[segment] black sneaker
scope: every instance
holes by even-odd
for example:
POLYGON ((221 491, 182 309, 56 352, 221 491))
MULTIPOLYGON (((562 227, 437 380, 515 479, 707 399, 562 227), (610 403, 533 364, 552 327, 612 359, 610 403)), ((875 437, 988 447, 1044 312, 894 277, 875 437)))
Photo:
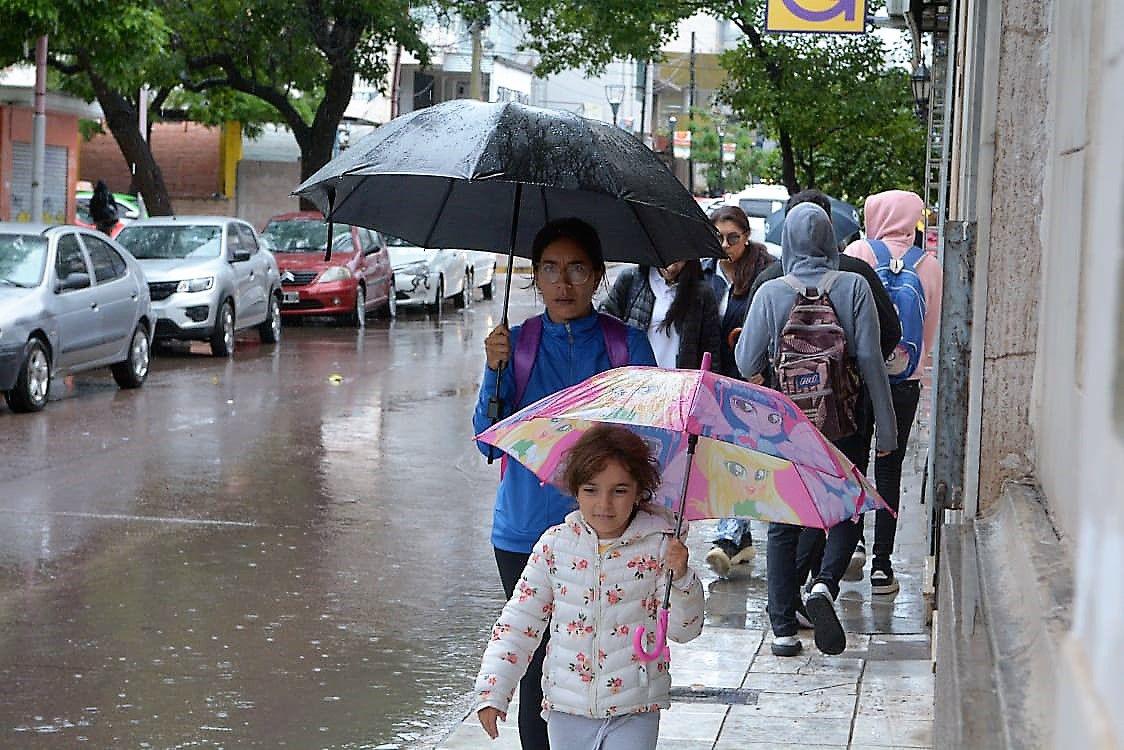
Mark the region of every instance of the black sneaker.
POLYGON ((872 594, 884 595, 893 594, 899 591, 900 586, 889 564, 874 566, 870 575, 871 588, 872 594))
POLYGON ((830 591, 824 583, 817 583, 805 601, 805 606, 815 631, 815 644, 822 653, 829 655, 836 655, 842 653, 846 647, 846 636, 834 608, 834 603, 830 591))

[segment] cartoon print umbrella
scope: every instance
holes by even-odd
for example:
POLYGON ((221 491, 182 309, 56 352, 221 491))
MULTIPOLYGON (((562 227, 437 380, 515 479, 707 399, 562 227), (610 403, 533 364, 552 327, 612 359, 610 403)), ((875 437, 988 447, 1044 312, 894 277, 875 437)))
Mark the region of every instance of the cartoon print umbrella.
MULTIPOLYGON (((779 392, 704 370, 676 370, 631 366, 606 371, 530 405, 483 431, 476 439, 500 449, 532 470, 543 482, 561 482, 559 470, 571 445, 586 431, 598 423, 616 423, 627 427, 649 442, 662 470, 662 483, 653 500, 677 511, 680 520, 736 516, 826 529, 870 510, 889 507, 852 463, 820 433, 799 408, 779 392)), ((658 642, 666 628, 666 611, 660 611, 658 642)), ((670 579, 663 606, 669 607, 670 579)), ((643 658, 656 658, 662 646, 643 658)))

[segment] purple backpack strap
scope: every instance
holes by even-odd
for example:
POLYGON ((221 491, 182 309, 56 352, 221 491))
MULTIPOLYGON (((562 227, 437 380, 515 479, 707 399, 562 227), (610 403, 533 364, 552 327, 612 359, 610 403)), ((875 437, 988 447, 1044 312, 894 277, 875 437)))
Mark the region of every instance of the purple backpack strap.
POLYGON ((543 328, 543 322, 540 314, 528 319, 522 324, 519 338, 513 356, 513 364, 512 368, 515 386, 515 396, 509 413, 513 413, 521 402, 527 386, 536 359, 543 328))
POLYGON ((629 364, 630 356, 628 345, 628 328, 625 323, 613 316, 603 313, 599 313, 599 322, 605 341, 607 353, 612 368, 620 367, 629 364))

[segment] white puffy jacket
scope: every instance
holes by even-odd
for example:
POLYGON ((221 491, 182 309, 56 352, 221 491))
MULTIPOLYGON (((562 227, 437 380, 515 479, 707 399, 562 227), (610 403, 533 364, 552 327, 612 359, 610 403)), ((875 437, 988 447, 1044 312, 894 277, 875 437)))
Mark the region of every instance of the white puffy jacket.
MULTIPOLYGON (((640 510, 620 538, 601 554, 597 535, 576 510, 568 515, 564 524, 548 529, 538 541, 519 582, 494 627, 475 686, 478 696, 477 709, 488 705, 505 712, 549 621, 550 635, 543 671, 544 709, 596 718, 668 708, 671 679, 665 658, 650 662, 638 660, 633 653, 632 630, 642 624, 648 631, 648 649, 652 649, 667 573, 664 561, 667 541, 675 530, 672 518, 662 509, 640 510)), ((702 629, 704 601, 702 585, 692 569, 672 586, 668 639, 684 643, 698 636, 702 629)))

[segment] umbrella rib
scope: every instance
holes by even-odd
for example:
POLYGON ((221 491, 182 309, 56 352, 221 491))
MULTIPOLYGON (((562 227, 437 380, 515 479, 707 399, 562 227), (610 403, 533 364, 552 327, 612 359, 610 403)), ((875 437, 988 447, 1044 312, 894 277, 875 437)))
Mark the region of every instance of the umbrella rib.
POLYGON ((637 222, 643 230, 648 241, 660 262, 660 267, 666 267, 667 263, 651 235, 646 224, 642 220, 637 211, 635 204, 631 201, 625 200, 637 222))
POLYGON ((446 207, 454 185, 454 180, 450 177, 446 184, 446 188, 439 208, 432 221, 423 246, 428 248, 431 245, 433 236, 438 226, 440 218, 446 207))

